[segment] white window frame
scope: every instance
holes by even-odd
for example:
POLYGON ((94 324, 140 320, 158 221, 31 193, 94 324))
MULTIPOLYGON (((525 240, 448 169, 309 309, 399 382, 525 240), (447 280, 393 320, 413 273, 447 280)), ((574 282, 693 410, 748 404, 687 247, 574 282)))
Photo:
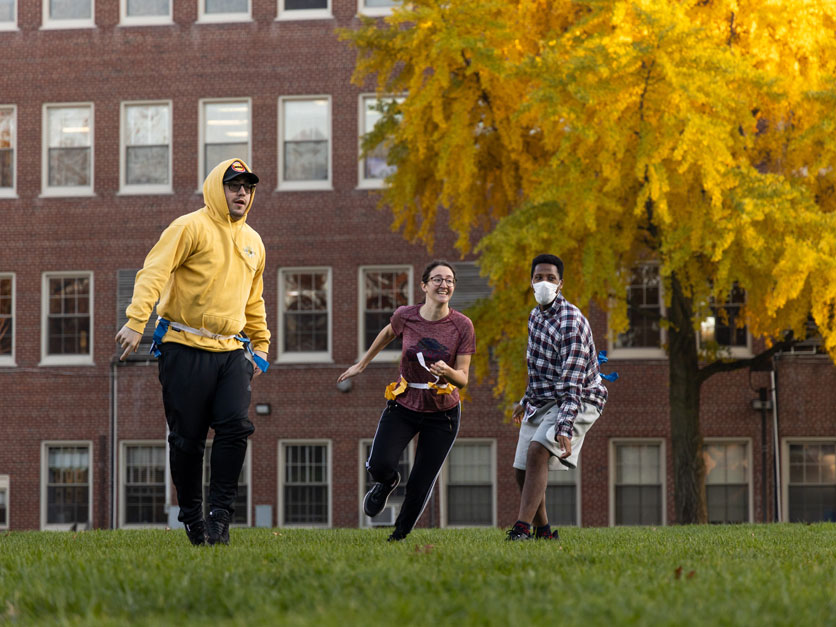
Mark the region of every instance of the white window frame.
POLYGON ((358 106, 358 156, 358 182, 357 189, 381 189, 385 186, 384 179, 370 178, 365 178, 365 158, 362 158, 362 142, 363 136, 371 130, 366 128, 366 111, 367 101, 372 100, 393 100, 401 102, 406 98, 402 95, 398 96, 390 95, 379 96, 373 93, 364 93, 359 95, 358 106))
POLYGON ((836 444, 836 435, 828 437, 823 437, 819 436, 813 437, 794 436, 781 438, 781 466, 780 470, 781 482, 781 498, 780 509, 783 522, 789 522, 790 517, 789 498, 790 476, 790 445, 795 444, 825 444, 832 443, 836 444))
POLYGON ((16 343, 17 331, 16 308, 16 275, 13 273, 0 273, 0 279, 11 279, 11 291, 12 301, 11 305, 12 309, 11 317, 12 321, 11 355, 0 355, 0 367, 12 367, 16 366, 16 343))
MULTIPOLYGON (((616 347, 616 337, 612 330, 608 328, 608 356, 612 359, 639 359, 643 360, 660 359, 666 359, 666 352, 664 347, 667 343, 667 330, 663 324, 660 330, 660 343, 659 347, 616 347)), ((664 295, 664 286, 660 273, 659 294, 660 318, 663 322, 667 314, 664 295)), ((637 262, 634 266, 656 266, 658 271, 660 266, 659 262, 651 261, 637 262)), ((632 275, 633 266, 629 269, 632 275)))
POLYGON ((18 24, 19 14, 18 8, 19 0, 12 0, 12 4, 14 15, 14 20, 8 21, 0 22, 0 31, 15 31, 19 30, 18 24))
POLYGON ((328 266, 307 266, 279 268, 278 275, 278 347, 276 363, 333 363, 332 353, 333 349, 333 289, 332 268, 328 266), (328 351, 310 351, 312 352, 290 351, 284 351, 285 332, 284 327, 284 304, 285 288, 284 277, 285 273, 295 273, 293 272, 312 273, 323 273, 327 274, 326 287, 328 296, 327 309, 327 321, 328 351))
MULTIPOLYGON (((363 509, 363 502, 366 492, 366 473, 367 475, 366 463, 368 458, 366 454, 366 447, 373 445, 373 439, 369 438, 359 440, 358 455, 358 523, 360 528, 375 528, 377 525, 371 523, 369 518, 365 513, 363 509)), ((414 465, 415 447, 415 439, 407 445, 406 450, 408 457, 409 470, 411 471, 414 465)), ((395 504, 395 517, 399 514, 402 503, 395 504)), ((409 476, 402 476, 400 485, 405 485, 409 476)), ((394 505, 390 500, 386 506, 394 505)))
POLYGON ((94 280, 94 273, 90 271, 59 271, 57 272, 43 272, 41 290, 41 360, 38 366, 94 365, 94 344, 95 328, 94 305, 95 301, 94 280), (90 282, 90 300, 89 309, 90 329, 88 341, 89 345, 89 355, 48 355, 48 346, 49 330, 48 326, 49 312, 49 280, 55 278, 78 278, 88 275, 90 282))
POLYGON ((365 7, 365 0, 358 0, 357 11, 358 15, 362 15, 370 17, 380 17, 387 16, 392 14, 392 7, 365 7))
POLYGON ((333 445, 331 439, 278 439, 278 496, 277 500, 278 508, 277 522, 279 527, 308 528, 331 528, 333 524, 333 494, 334 490, 333 479, 333 445), (327 502, 328 514, 326 523, 311 524, 287 523, 284 519, 284 489, 285 485, 284 478, 284 469, 286 461, 285 447, 290 446, 325 446, 328 459, 327 466, 327 502))
POLYGON ((43 19, 41 28, 42 30, 57 29, 72 29, 95 28, 96 0, 90 0, 91 10, 91 17, 88 19, 52 19, 49 15, 49 8, 50 0, 42 0, 42 15, 43 19))
MULTIPOLYGON (((12 113, 12 128, 11 132, 12 154, 12 161, 11 165, 12 169, 13 184, 12 187, 0 187, 0 198, 17 198, 17 187, 18 183, 17 168, 17 106, 13 104, 0 104, 0 109, 11 109, 12 113)), ((0 31, 5 30, 0 26, 0 31)))
POLYGON ((304 20, 327 19, 333 18, 332 5, 332 0, 326 0, 326 8, 322 9, 307 9, 289 10, 284 8, 286 0, 277 0, 277 14, 276 21, 293 21, 304 20))
POLYGON ((173 104, 171 100, 162 100, 158 101, 124 101, 120 103, 120 184, 119 195, 140 195, 173 194, 173 188, 172 182, 173 178, 173 104), (127 119, 127 108, 134 106, 157 106, 164 105, 169 108, 169 129, 168 160, 169 182, 165 184, 127 184, 127 133, 126 123, 127 119))
MULTIPOLYGON (((408 305, 414 305, 414 271, 413 266, 403 265, 371 265, 358 267, 358 316, 357 320, 358 330, 358 359, 367 351, 364 340, 365 336, 365 278, 365 272, 391 271, 395 272, 404 270, 408 271, 409 278, 408 283, 408 305)), ((373 360, 373 362, 385 362, 400 361, 402 349, 392 350, 384 347, 373 360)), ((377 328, 376 332, 382 330, 377 328)))
POLYGON ((252 100, 249 96, 243 98, 212 98, 200 99, 198 103, 198 127, 199 139, 198 162, 198 185, 197 192, 202 194, 202 187, 206 177, 204 173, 206 169, 205 158, 206 130, 206 105, 211 104, 223 104, 225 103, 236 104, 246 103, 248 108, 248 120, 247 155, 237 155, 237 157, 244 160, 248 165, 252 166, 252 133, 253 115, 252 100))
POLYGON ((127 8, 128 0, 120 0, 120 26, 137 26, 173 24, 173 5, 175 0, 169 0, 169 10, 167 15, 153 16, 127 16, 127 8))
MULTIPOLYGON (((747 466, 748 520, 744 522, 750 523, 754 522, 754 478, 753 459, 752 455, 753 451, 753 443, 751 438, 717 437, 703 437, 704 445, 737 444, 746 445, 747 466)), ((767 480, 767 477, 761 477, 761 480, 767 480)))
POLYGON ((95 168, 95 108, 93 102, 69 102, 67 103, 43 103, 42 108, 42 197, 71 197, 94 196, 95 168), (90 112, 89 119, 89 135, 90 139, 89 154, 90 181, 88 186, 49 186, 49 126, 48 113, 50 109, 70 108, 71 107, 89 107, 90 112))
MULTIPOLYGON (((153 446, 162 448, 165 456, 169 455, 165 440, 124 440, 120 442, 119 457, 119 496, 118 500, 119 512, 119 527, 133 529, 152 529, 167 528, 168 514, 166 511, 166 522, 158 524, 148 523, 126 523, 127 495, 127 449, 131 447, 145 446, 149 447, 153 446)), ((164 462, 164 481, 168 483, 168 464, 164 462)))
POLYGON ((441 476, 440 505, 440 528, 484 528, 497 525, 497 443, 495 438, 458 438, 450 449, 442 467, 441 476), (447 494, 450 483, 450 459, 453 449, 456 445, 460 446, 479 445, 489 445, 491 465, 491 492, 492 506, 491 523, 483 525, 453 525, 448 523, 449 507, 447 494))
MULTIPOLYGON (((727 355, 733 358, 748 358, 753 356, 752 347, 752 336, 747 324, 746 327, 746 346, 736 346, 720 345, 719 353, 722 355, 727 355)), ((696 333, 696 340, 698 353, 702 353, 701 340, 701 331, 698 329, 696 333)), ((746 308, 748 300, 748 293, 744 289, 744 302, 740 305, 740 309, 746 308)), ((727 303, 724 303, 718 308, 722 308, 727 303)))
MULTIPOLYGON (((582 527, 582 516, 581 518, 582 506, 581 498, 582 492, 581 486, 582 480, 581 461, 579 458, 577 467, 574 469, 575 475, 575 480, 573 484, 552 481, 548 478, 552 476, 552 472, 557 473, 569 473, 573 471, 569 470, 550 470, 547 479, 547 488, 550 486, 574 485, 575 491, 575 509, 576 527, 582 527)), ((549 500, 547 499, 546 503, 548 508, 549 500)))
POLYGON ((331 96, 326 94, 306 95, 282 96, 278 98, 278 184, 277 191, 333 191, 333 146, 334 142, 333 131, 333 108, 331 96), (316 100, 325 100, 327 109, 328 139, 327 157, 328 165, 327 180, 284 181, 284 103, 296 101, 314 101, 316 100))
POLYGON ((205 8, 206 0, 198 0, 198 18, 196 23, 203 24, 239 22, 252 22, 252 0, 247 0, 248 7, 246 12, 212 13, 206 13, 205 8))
POLYGON ((667 468, 666 443, 663 438, 614 438, 609 440, 608 455, 609 477, 608 481, 609 503, 609 526, 616 527, 616 521, 616 446, 621 445, 659 445, 661 485, 661 526, 667 525, 667 468))
MULTIPOLYGON (((232 527, 244 528, 253 526, 253 500, 252 469, 252 458, 250 441, 249 437, 246 442, 247 446, 245 455, 244 466, 247 489, 247 514, 245 523, 235 522, 231 523, 232 527)), ((210 450, 214 443, 214 439, 210 439, 205 442, 205 451, 203 463, 203 472, 201 480, 201 489, 203 490, 208 484, 206 473, 206 469, 210 462, 210 450)), ((209 504, 208 499, 204 503, 205 510, 208 515, 209 504)))
POLYGON ((50 440, 41 442, 40 502, 40 530, 65 531, 71 530, 73 524, 47 524, 47 510, 48 462, 48 452, 51 447, 87 447, 89 463, 88 476, 88 519, 87 528, 93 528, 94 496, 94 451, 93 442, 89 440, 50 440))
POLYGON ((6 510, 5 515, 5 521, 0 520, 0 530, 9 529, 10 525, 10 477, 6 474, 2 474, 0 477, 0 493, 5 494, 5 506, 6 510))

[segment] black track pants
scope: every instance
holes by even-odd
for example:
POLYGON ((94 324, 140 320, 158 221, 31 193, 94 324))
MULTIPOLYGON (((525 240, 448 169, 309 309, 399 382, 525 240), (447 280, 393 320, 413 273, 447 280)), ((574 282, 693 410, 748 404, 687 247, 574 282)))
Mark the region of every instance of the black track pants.
POLYGON ((412 411, 390 401, 381 416, 374 438, 367 467, 373 479, 379 482, 391 482, 397 471, 399 459, 403 451, 417 433, 418 437, 414 462, 406 486, 405 499, 394 528, 404 536, 411 531, 425 508, 443 464, 453 445, 459 430, 460 416, 460 405, 444 412, 425 413, 412 411))
POLYGON ((210 463, 209 506, 234 511, 233 504, 238 490, 238 480, 246 454, 247 438, 255 429, 248 417, 253 369, 243 350, 224 352, 211 352, 173 343, 164 343, 160 348, 159 373, 169 434, 171 474, 177 492, 180 509, 178 520, 190 524, 202 518, 202 478, 204 449, 209 426, 215 430, 210 463))

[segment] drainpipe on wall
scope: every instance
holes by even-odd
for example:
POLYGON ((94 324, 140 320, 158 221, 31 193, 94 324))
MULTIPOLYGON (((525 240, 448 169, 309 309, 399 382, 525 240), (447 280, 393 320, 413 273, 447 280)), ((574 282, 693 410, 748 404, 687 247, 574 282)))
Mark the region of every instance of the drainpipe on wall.
POLYGON ((110 521, 111 529, 116 529, 117 525, 117 509, 116 504, 118 483, 117 478, 117 432, 118 421, 117 412, 118 405, 117 400, 117 357, 114 356, 111 360, 110 365, 110 415, 111 413, 110 437, 111 487, 110 516, 110 521))
POLYGON ((775 521, 782 522, 783 511, 782 510, 782 493, 780 463, 780 456, 781 450, 779 446, 778 416, 777 403, 777 356, 773 356, 773 360, 772 369, 770 373, 771 381, 772 401, 773 423, 774 453, 775 493, 775 506, 776 510, 775 521))

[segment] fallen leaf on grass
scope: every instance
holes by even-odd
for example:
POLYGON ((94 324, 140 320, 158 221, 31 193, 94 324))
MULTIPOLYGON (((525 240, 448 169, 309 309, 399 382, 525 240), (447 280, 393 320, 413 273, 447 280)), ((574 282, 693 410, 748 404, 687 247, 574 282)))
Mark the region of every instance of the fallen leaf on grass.
POLYGON ((696 574, 694 570, 688 572, 687 577, 688 579, 692 579, 695 575, 696 574))
POLYGON ((417 545, 415 547, 415 552, 418 553, 428 554, 432 552, 435 546, 431 544, 427 544, 422 547, 421 547, 417 545))
POLYGON ((680 566, 675 569, 674 574, 676 580, 680 579, 681 577, 682 572, 683 568, 680 566))

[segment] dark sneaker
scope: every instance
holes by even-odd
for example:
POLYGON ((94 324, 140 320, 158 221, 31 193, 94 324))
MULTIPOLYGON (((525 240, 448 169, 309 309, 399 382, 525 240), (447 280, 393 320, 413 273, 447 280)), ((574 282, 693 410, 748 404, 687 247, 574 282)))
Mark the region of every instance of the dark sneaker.
POLYGON ((535 536, 535 540, 554 540, 559 541, 559 535, 557 529, 551 531, 551 533, 547 535, 535 536))
POLYGON ((376 483, 365 496, 363 502, 363 508, 366 515, 372 518, 382 512, 386 505, 388 498, 400 482, 400 473, 396 473, 396 475, 390 484, 376 483))
POLYGON ((209 545, 222 544, 229 545, 229 534, 230 514, 227 510, 218 508, 210 511, 207 522, 208 532, 208 536, 207 540, 209 545))
POLYGON ((397 528, 387 539, 388 542, 396 542, 404 540, 406 537, 406 535, 401 533, 397 528))
POLYGON ((196 546, 206 545, 206 528, 203 519, 190 524, 185 524, 185 529, 191 543, 196 546))
POLYGON ((530 532, 530 529, 518 523, 516 523, 511 529, 507 531, 507 536, 506 540, 511 541, 520 541, 531 540, 532 536, 530 532))

